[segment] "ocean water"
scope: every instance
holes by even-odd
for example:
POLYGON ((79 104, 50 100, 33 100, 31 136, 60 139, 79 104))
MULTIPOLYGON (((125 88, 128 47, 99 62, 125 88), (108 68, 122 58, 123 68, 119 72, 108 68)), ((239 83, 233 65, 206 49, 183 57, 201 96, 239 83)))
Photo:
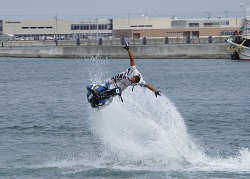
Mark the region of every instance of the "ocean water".
POLYGON ((124 103, 115 97, 111 105, 101 110, 92 109, 86 99, 86 91, 85 86, 91 82, 105 80, 118 73, 125 70, 129 65, 129 59, 120 60, 100 59, 54 59, 0 58, 0 178, 19 178, 23 179, 36 178, 195 178, 250 178, 250 67, 250 62, 244 61, 216 60, 167 59, 135 60, 137 66, 146 82, 150 84, 162 92, 162 96, 155 98, 154 93, 142 87, 135 87, 134 92, 129 88, 124 91, 123 96, 124 103))

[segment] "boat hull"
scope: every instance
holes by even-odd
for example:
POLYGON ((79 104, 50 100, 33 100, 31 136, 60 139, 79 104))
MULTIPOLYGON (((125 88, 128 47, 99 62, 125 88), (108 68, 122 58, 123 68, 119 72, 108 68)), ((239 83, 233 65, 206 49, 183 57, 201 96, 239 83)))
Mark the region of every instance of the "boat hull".
POLYGON ((227 49, 228 53, 231 57, 232 60, 250 60, 250 48, 246 46, 243 45, 243 43, 241 44, 234 43, 232 40, 227 40, 228 43, 230 43, 230 45, 227 49))

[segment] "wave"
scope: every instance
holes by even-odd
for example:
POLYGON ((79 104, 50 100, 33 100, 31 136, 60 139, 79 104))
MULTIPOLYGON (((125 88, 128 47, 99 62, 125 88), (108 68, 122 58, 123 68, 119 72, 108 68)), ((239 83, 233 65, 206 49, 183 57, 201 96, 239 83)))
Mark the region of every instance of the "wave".
POLYGON ((174 104, 164 96, 156 98, 152 92, 146 89, 138 88, 132 92, 128 90, 123 93, 124 103, 120 102, 116 97, 111 105, 99 111, 93 110, 90 117, 93 122, 93 132, 98 135, 100 139, 105 146, 106 157, 109 156, 116 161, 123 165, 127 163, 131 163, 149 166, 152 167, 158 164, 165 166, 188 165, 196 162, 200 158, 204 158, 204 153, 192 140, 188 133, 183 119, 177 110, 174 104))
POLYGON ((136 88, 133 93, 129 88, 123 94, 124 101, 123 103, 116 97, 111 105, 101 110, 90 109, 90 120, 92 123, 92 132, 97 135, 104 146, 103 150, 102 159, 103 164, 114 166, 119 168, 123 168, 155 170, 173 170, 178 169, 190 171, 197 170, 202 171, 206 171, 210 170, 214 171, 249 171, 250 167, 250 153, 248 149, 241 149, 236 156, 220 157, 214 157, 206 155, 202 147, 197 144, 188 133, 184 120, 172 102, 164 95, 160 97, 156 98, 152 92, 144 88, 136 88))

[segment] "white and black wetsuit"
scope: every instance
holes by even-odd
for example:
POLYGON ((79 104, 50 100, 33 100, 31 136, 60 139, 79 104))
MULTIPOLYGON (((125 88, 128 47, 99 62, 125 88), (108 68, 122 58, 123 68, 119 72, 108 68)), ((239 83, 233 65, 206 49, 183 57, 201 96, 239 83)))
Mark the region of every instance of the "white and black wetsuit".
POLYGON ((110 84, 114 84, 116 82, 119 87, 121 87, 121 89, 122 91, 126 89, 128 86, 132 86, 139 85, 144 86, 146 83, 143 79, 141 74, 140 73, 136 68, 136 66, 131 66, 131 67, 126 70, 127 71, 122 72, 111 78, 112 79, 108 81, 110 84), (140 81, 137 83, 131 83, 130 80, 133 76, 138 76, 140 77, 140 81))

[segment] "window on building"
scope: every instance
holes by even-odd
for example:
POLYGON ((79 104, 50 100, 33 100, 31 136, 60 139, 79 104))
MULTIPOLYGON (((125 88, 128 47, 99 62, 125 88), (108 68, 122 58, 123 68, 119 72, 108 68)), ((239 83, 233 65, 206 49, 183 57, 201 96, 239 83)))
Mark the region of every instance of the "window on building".
POLYGON ((90 30, 97 30, 97 24, 90 24, 90 30))
POLYGON ((71 30, 79 30, 80 26, 79 24, 71 24, 71 30))
POLYGON ((105 24, 98 24, 98 29, 100 30, 104 30, 105 28, 105 24))
POLYGON ((184 32, 180 31, 172 31, 168 32, 165 33, 169 34, 182 34, 184 32))
POLYGON ((229 20, 225 20, 227 21, 221 21, 221 25, 229 25, 229 20))
POLYGON ((89 30, 89 24, 80 24, 80 30, 89 30))
MULTIPOLYGON (((97 30, 97 24, 71 24, 71 30, 97 30)), ((112 25, 110 24, 98 24, 98 29, 101 30, 112 30, 112 25)))
POLYGON ((199 27, 199 23, 189 23, 189 27, 199 27))
POLYGON ((89 30, 90 29, 90 25, 89 24, 85 24, 87 25, 84 25, 84 29, 82 30, 89 30))
POLYGON ((174 28, 181 28, 186 27, 186 20, 174 20, 172 21, 171 22, 171 26, 174 28))
POLYGON ((152 25, 132 25, 129 27, 152 27, 152 25))
POLYGON ((220 34, 222 36, 228 36, 233 35, 234 31, 229 30, 227 31, 221 31, 220 34))
POLYGON ((81 24, 76 24, 75 29, 76 30, 80 30, 81 28, 81 24))
POLYGON ((112 24, 107 24, 106 26, 108 30, 112 30, 113 28, 112 24))
POLYGON ((205 22, 204 25, 204 27, 219 27, 220 26, 220 22, 205 22))
POLYGON ((21 23, 20 21, 7 21, 4 23, 8 24, 12 24, 21 23))
POLYGON ((192 31, 192 37, 199 37, 199 31, 192 31))

